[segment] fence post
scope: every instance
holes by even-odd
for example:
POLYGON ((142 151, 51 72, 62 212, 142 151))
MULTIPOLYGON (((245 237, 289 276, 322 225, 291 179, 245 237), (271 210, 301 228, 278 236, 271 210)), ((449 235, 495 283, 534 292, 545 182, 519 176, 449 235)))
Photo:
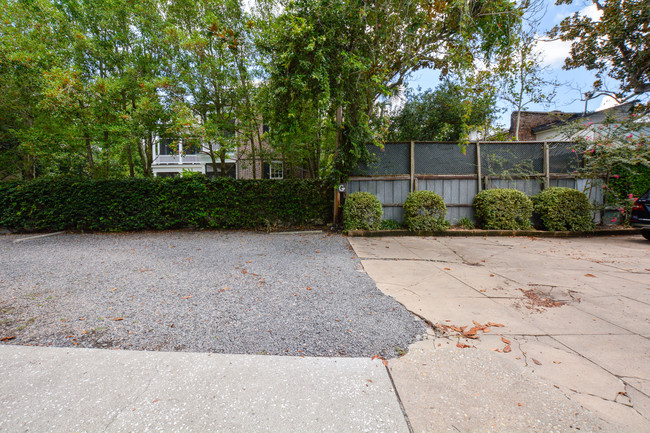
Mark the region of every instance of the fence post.
POLYGON ((411 141, 410 144, 410 192, 413 192, 415 189, 414 178, 415 180, 415 145, 414 141, 411 141))
POLYGON ((550 150, 549 145, 547 141, 546 140, 543 144, 544 160, 544 189, 549 188, 550 186, 550 150))
POLYGON ((482 179, 481 162, 480 141, 476 141, 476 150, 477 172, 477 191, 480 192, 482 191, 482 179))

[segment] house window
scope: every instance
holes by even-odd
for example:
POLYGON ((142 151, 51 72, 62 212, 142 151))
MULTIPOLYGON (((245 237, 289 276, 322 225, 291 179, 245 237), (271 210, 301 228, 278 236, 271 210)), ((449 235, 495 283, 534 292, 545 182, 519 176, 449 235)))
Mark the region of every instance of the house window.
POLYGON ((177 153, 177 146, 173 144, 173 140, 170 138, 159 139, 159 155, 172 155, 177 153))
POLYGON ((268 178, 271 179, 283 179, 283 162, 282 162, 275 161, 268 164, 268 178))
POLYGON ((178 176, 179 173, 177 172, 158 172, 157 174, 156 172, 156 177, 161 178, 172 178, 178 176))
MULTIPOLYGON (((208 177, 213 178, 221 175, 221 165, 219 162, 217 165, 217 172, 215 177, 212 164, 206 164, 205 169, 205 173, 208 177)), ((236 179, 236 163, 225 163, 226 168, 225 177, 236 179)))

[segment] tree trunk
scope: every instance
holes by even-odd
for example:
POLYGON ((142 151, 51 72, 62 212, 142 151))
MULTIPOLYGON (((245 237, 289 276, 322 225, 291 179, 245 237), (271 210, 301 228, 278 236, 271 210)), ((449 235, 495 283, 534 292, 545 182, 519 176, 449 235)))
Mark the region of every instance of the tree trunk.
POLYGON ((129 174, 131 178, 135 178, 134 167, 133 156, 132 147, 132 143, 129 142, 127 145, 127 160, 129 167, 129 174))
POLYGON ((89 169, 91 177, 94 177, 95 173, 95 168, 93 156, 91 143, 91 139, 88 133, 84 133, 84 137, 86 153, 87 160, 89 165, 89 169))

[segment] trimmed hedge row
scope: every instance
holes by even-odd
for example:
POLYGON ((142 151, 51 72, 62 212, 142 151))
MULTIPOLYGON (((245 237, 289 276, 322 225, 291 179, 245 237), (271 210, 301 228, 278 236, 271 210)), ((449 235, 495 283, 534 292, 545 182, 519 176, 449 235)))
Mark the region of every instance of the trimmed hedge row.
MULTIPOLYGON (((593 221, 591 204, 583 192, 568 188, 550 187, 532 198, 522 192, 514 189, 494 189, 484 190, 475 196, 474 201, 475 214, 480 227, 489 230, 526 230, 532 227, 531 219, 535 213, 545 229, 551 231, 569 231, 584 232, 593 230, 595 225, 593 221)), ((447 211, 443 198, 431 191, 416 191, 409 194, 403 206, 405 224, 410 231, 445 231, 449 226, 449 222, 444 219, 447 211)), ((363 229, 368 230, 379 230, 382 213, 382 208, 378 198, 367 192, 350 194, 343 212, 345 230, 363 229)))
POLYGON ((154 229, 159 230, 187 227, 221 229, 253 228, 275 226, 319 225, 331 220, 332 190, 328 182, 316 180, 237 180, 226 178, 187 177, 183 178, 113 180, 42 179, 37 181, 0 183, 0 226, 26 231, 75 229, 99 231, 124 231, 154 229))

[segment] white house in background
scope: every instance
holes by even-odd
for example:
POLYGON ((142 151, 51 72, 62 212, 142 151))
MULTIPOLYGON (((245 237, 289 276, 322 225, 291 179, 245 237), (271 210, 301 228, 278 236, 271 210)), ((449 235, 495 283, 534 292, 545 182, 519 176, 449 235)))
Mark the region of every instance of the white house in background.
MULTIPOLYGON (((205 153, 206 149, 201 150, 198 145, 182 140, 175 143, 172 139, 167 138, 157 140, 153 147, 153 151, 152 172, 155 177, 173 177, 188 171, 202 173, 212 177, 215 175, 211 162, 211 158, 205 153)), ((226 160, 226 176, 234 178, 237 178, 237 163, 236 152, 230 152, 226 160)), ((218 171, 222 168, 218 167, 218 171)))

